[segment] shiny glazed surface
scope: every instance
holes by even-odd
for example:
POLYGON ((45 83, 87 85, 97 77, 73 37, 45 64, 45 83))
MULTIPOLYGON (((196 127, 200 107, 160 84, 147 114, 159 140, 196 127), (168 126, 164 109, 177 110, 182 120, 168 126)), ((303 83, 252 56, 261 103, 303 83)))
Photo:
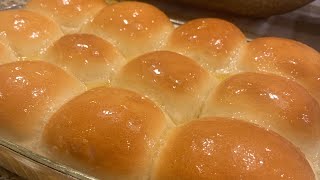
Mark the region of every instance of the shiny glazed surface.
POLYGON ((115 85, 134 90, 149 97, 160 104, 169 114, 175 123, 180 123, 195 118, 198 114, 200 110, 200 106, 206 97, 209 90, 214 83, 214 81, 210 76, 208 72, 191 59, 182 55, 168 51, 157 51, 145 54, 134 59, 124 66, 116 77, 115 80, 115 85), (194 106, 190 106, 191 103, 194 106))
POLYGON ((243 119, 261 125, 266 128, 274 130, 285 137, 299 144, 314 144, 319 141, 320 133, 320 108, 318 102, 300 85, 283 77, 270 74, 252 73, 240 73, 229 78, 222 82, 212 93, 211 97, 209 97, 203 116, 207 115, 231 117, 243 119))
POLYGON ((206 18, 202 19, 198 19, 187 22, 187 23, 176 28, 170 36, 166 49, 176 51, 183 54, 188 56, 197 61, 204 67, 213 72, 222 68, 225 68, 237 57, 239 49, 244 44, 246 40, 244 34, 234 25, 226 21, 220 19, 210 18, 206 18))
POLYGON ((153 153, 156 149, 158 145, 160 136, 166 126, 166 120, 164 115, 160 109, 151 101, 133 92, 122 89, 102 87, 98 87, 90 90, 68 102, 56 113, 52 117, 46 126, 43 137, 43 142, 49 149, 53 153, 59 158, 59 160, 90 173, 99 175, 97 177, 120 177, 125 176, 138 177, 142 177, 147 174, 151 161, 153 153))
POLYGON ((78 78, 82 81, 86 83, 91 83, 110 84, 112 78, 115 73, 119 70, 120 66, 125 63, 125 60, 118 50, 109 43, 101 38, 94 35, 86 34, 70 34, 64 36, 54 43, 52 47, 49 48, 46 56, 47 60, 48 60, 58 65, 66 70, 71 72, 78 78))
POLYGON ((48 117, 62 104, 76 94, 85 90, 84 85, 79 81, 65 72, 61 69, 48 63, 36 61, 24 61, 0 65, 0 113, 1 131, 7 133, 10 138, 25 140, 35 135, 35 133, 40 133, 39 127, 43 126, 48 117))
POLYGON ((45 17, 41 15, 30 11, 24 10, 9 10, 7 11, 0 11, 1 22, 0 25, 0 35, 5 37, 8 42, 10 47, 15 51, 17 56, 22 59, 39 59, 40 56, 45 53, 46 49, 50 45, 56 40, 62 36, 62 33, 58 25, 52 20, 45 17))
POLYGON ((179 127, 169 136, 168 140, 161 153, 156 166, 153 179, 208 179, 208 177, 215 179, 298 179, 296 180, 316 179, 313 171, 301 152, 285 139, 276 134, 242 121, 223 118, 211 118, 198 119, 179 127))
POLYGON ((44 15, 48 16, 56 20, 61 26, 69 28, 79 28, 82 24, 87 22, 100 10, 107 5, 104 0, 31 0, 27 4, 26 9, 33 10, 31 11, 39 12, 44 15))
POLYGON ((106 7, 98 13, 92 21, 84 28, 83 32, 93 33, 97 34, 108 40, 118 47, 126 57, 131 58, 142 54, 146 52, 158 49, 163 45, 169 33, 173 30, 173 26, 167 16, 157 8, 148 4, 137 2, 121 2, 106 7))
POLYGON ((320 57, 319 53, 315 50, 299 42, 287 39, 270 37, 264 38, 259 38, 249 42, 246 48, 243 58, 241 59, 239 68, 244 71, 265 72, 273 73, 275 74, 284 76, 296 81, 303 85, 319 102, 320 98, 320 70, 320 57))

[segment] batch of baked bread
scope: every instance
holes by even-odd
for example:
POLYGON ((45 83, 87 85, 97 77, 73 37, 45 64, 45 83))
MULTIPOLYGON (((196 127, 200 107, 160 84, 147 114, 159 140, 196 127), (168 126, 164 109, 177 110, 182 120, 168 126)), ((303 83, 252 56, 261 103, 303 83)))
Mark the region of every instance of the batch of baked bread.
POLYGON ((243 33, 234 25, 224 20, 213 18, 196 19, 175 28, 167 16, 154 6, 139 2, 126 2, 107 4, 102 0, 32 0, 23 9, 0 11, 0 136, 48 158, 99 178, 148 179, 288 179, 301 180, 316 179, 320 171, 320 53, 306 45, 289 39, 266 37, 247 42, 243 33))

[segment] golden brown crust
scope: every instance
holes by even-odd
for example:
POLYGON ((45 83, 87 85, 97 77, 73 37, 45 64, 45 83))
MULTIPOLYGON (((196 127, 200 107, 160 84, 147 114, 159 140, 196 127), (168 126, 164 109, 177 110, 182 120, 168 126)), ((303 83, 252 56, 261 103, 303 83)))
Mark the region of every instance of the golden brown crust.
POLYGON ((288 141, 276 134, 243 121, 224 118, 209 117, 196 120, 175 129, 169 137, 167 142, 161 152, 154 170, 153 179, 297 179, 301 180, 308 179, 316 179, 312 169, 302 153, 288 141))
POLYGON ((168 44, 166 48, 180 53, 189 57, 199 62, 205 68, 212 72, 218 72, 227 73, 235 70, 234 64, 237 60, 239 55, 240 48, 245 44, 246 40, 244 34, 234 25, 229 22, 220 19, 212 18, 203 18, 190 21, 183 25, 175 29, 169 38, 168 44))
POLYGON ((0 25, 0 34, 4 35, 8 42, 10 46, 15 52, 18 57, 22 59, 38 59, 46 50, 46 48, 63 35, 58 25, 52 20, 45 17, 41 15, 30 11, 24 10, 9 10, 7 11, 0 11, 1 22, 0 25))
POLYGON ((90 90, 68 102, 56 113, 52 117, 46 126, 43 137, 43 143, 64 162, 87 172, 95 174, 102 177, 122 176, 135 177, 141 177, 147 174, 151 161, 153 152, 157 147, 159 142, 159 138, 166 126, 165 114, 151 101, 140 95, 130 91, 116 88, 99 87, 90 90), (72 161, 68 161, 71 157, 72 161))
POLYGON ((265 72, 277 74, 295 80, 301 84, 319 101, 320 99, 320 70, 320 57, 319 53, 315 50, 299 42, 287 39, 281 38, 269 37, 264 38, 259 38, 254 40, 248 44, 244 51, 244 55, 240 63, 239 68, 244 71, 265 72))
POLYGON ((81 26, 93 18, 94 15, 100 10, 107 5, 104 0, 65 0, 31 0, 26 4, 26 9, 39 13, 54 19, 58 22, 64 31, 69 33, 72 32, 77 32, 81 26))
POLYGON ((125 56, 130 59, 146 52, 156 50, 163 46, 169 33, 173 30, 173 26, 166 15, 154 6, 145 3, 137 2, 121 2, 106 7, 97 14, 91 23, 85 26, 83 32, 96 34, 111 42, 120 49, 125 56))
POLYGON ((46 60, 50 61, 71 72, 78 78, 83 82, 88 85, 93 84, 97 85, 100 84, 110 84, 111 80, 113 76, 120 68, 126 61, 119 51, 109 43, 102 39, 94 35, 86 34, 70 34, 62 37, 53 44, 53 46, 49 48, 46 56, 46 60))
POLYGON ((191 59, 182 55, 168 51, 154 51, 135 58, 123 67, 115 79, 114 85, 134 90, 149 97, 162 106, 168 113, 176 124, 195 118, 199 114, 200 108, 214 82, 208 72, 191 59))
POLYGON ((62 104, 72 97, 85 90, 84 85, 79 81, 65 72, 61 69, 55 66, 45 62, 35 61, 24 61, 20 62, 16 62, 0 65, 0 111, 1 133, 6 132, 11 139, 25 140, 35 135, 35 133, 39 133, 39 127, 43 126, 48 117, 62 104))
MULTIPOLYGON (((242 73, 230 77, 221 83, 211 95, 202 116, 208 115, 239 118, 275 131, 290 140, 299 147, 306 153, 318 146, 320 134, 320 107, 316 100, 300 85, 295 82, 279 76, 270 74, 252 73, 242 73)), ((310 157, 314 158, 317 154, 306 154, 310 157)))

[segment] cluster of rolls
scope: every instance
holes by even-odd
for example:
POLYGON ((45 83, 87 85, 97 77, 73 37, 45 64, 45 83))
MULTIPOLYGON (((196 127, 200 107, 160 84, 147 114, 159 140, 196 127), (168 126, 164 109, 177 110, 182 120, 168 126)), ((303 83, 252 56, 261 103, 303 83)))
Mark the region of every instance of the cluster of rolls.
POLYGON ((140 2, 126 2, 107 4, 102 0, 31 0, 23 9, 0 11, 0 136, 26 147, 51 159, 99 178, 144 179, 317 179, 320 169, 320 55, 316 50, 296 41, 272 37, 258 38, 248 43, 243 33, 234 25, 221 19, 210 18, 196 19, 175 28, 168 17, 156 7, 140 2))

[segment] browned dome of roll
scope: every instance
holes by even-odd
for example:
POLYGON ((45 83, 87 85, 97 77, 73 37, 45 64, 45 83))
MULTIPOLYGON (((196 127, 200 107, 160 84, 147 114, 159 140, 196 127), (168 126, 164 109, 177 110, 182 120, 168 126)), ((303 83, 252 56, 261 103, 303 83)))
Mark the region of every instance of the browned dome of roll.
POLYGON ((315 180, 315 175, 310 165, 301 152, 287 140, 272 132, 243 121, 212 117, 199 119, 172 130, 167 142, 161 151, 157 162, 154 168, 153 179, 262 179, 271 180, 282 179, 311 180, 315 180))
POLYGON ((68 71, 71 72, 78 78, 89 86, 96 86, 110 83, 114 75, 126 61, 120 53, 117 48, 113 47, 111 44, 97 36, 88 34, 70 34, 62 37, 53 44, 53 46, 49 48, 46 56, 46 60, 54 63, 68 71))
POLYGON ((71 33, 78 32, 83 24, 84 24, 91 20, 101 9, 107 5, 104 0, 31 0, 26 4, 26 9, 43 14, 44 15, 54 19, 61 27, 65 33, 71 33))
POLYGON ((168 51, 154 51, 138 57, 134 59, 124 66, 116 76, 113 84, 122 87, 136 91, 147 96, 159 104, 171 117, 174 122, 178 124, 193 119, 199 115, 202 104, 210 90, 215 83, 215 81, 206 70, 191 59, 182 55, 168 51))
POLYGON ((117 46, 126 57, 130 59, 147 52, 160 49, 166 41, 169 34, 173 29, 173 26, 169 19, 165 14, 155 7, 146 3, 136 2, 120 2, 106 7, 97 14, 93 20, 84 27, 83 32, 89 33, 93 33, 104 38, 117 46))
POLYGON ((27 141, 39 135, 40 128, 43 126, 49 116, 62 104, 74 96, 84 91, 85 87, 81 82, 61 69, 55 66, 45 62, 35 61, 21 61, 0 65, 0 134, 11 139, 22 141, 27 141))
POLYGON ((59 111, 52 116, 45 128, 42 141, 49 151, 53 158, 70 166, 101 178, 121 178, 125 179, 132 178, 141 178, 147 176, 154 152, 158 148, 161 135, 167 126, 166 116, 152 101, 138 94, 131 91, 115 88, 99 87, 90 90, 84 93, 65 104, 59 111))
POLYGON ((252 73, 242 73, 230 77, 224 81, 212 92, 204 109, 202 116, 218 116, 238 118, 263 126, 276 132, 288 139, 301 149, 317 166, 319 149, 320 131, 320 107, 316 100, 309 94, 307 90, 297 83, 280 76, 270 74, 252 73))
POLYGON ((191 58, 199 62, 203 67, 212 72, 228 73, 236 71, 236 65, 239 58, 240 53, 240 49, 245 45, 246 41, 244 34, 234 25, 229 22, 220 19, 212 18, 203 18, 190 21, 174 30, 172 34, 170 35, 166 49, 178 52, 191 58))
POLYGON ((19 58, 24 59, 38 59, 54 41, 58 39, 63 35, 57 23, 50 19, 46 17, 36 13, 30 11, 24 10, 9 10, 5 11, 0 11, 1 22, 0 25, 0 34, 3 34, 7 40, 10 46, 19 58))
POLYGON ((240 63, 240 69, 244 71, 265 72, 272 73, 286 77, 295 80, 301 84, 320 102, 320 56, 318 52, 310 47, 299 42, 287 39, 282 38, 268 37, 256 39, 249 43, 244 50, 244 55, 240 63))

